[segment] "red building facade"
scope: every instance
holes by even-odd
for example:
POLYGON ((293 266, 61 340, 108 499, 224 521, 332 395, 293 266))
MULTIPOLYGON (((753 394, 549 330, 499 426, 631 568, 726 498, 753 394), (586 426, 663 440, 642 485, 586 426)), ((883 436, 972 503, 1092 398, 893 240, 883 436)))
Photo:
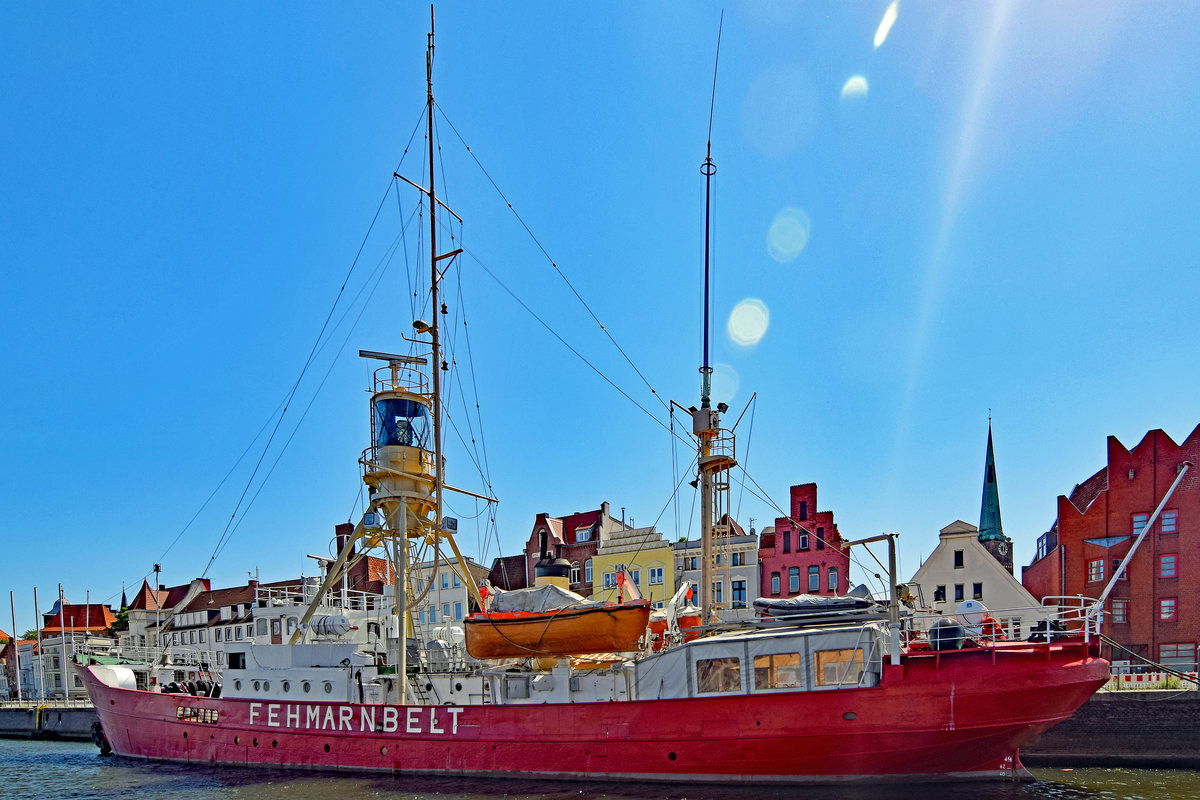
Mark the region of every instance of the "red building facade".
POLYGON ((592 596, 592 581, 591 560, 598 550, 601 530, 612 526, 608 503, 604 501, 599 509, 558 517, 551 516, 547 513, 538 513, 524 550, 525 586, 534 586, 534 567, 541 557, 540 544, 541 531, 547 532, 548 546, 553 554, 557 545, 562 545, 562 557, 571 563, 570 590, 585 597, 592 596))
MULTIPOLYGON (((1200 530, 1200 425, 1179 445, 1162 430, 1151 430, 1131 451, 1112 435, 1108 438, 1107 466, 1075 487, 1069 496, 1059 496, 1057 520, 1051 530, 1039 538, 1035 560, 1023 570, 1022 583, 1037 598, 1059 595, 1098 598, 1176 479, 1185 461, 1194 464, 1172 495, 1106 601, 1103 633, 1141 656, 1162 663, 1194 669, 1200 632, 1200 550, 1193 538, 1200 530)), ((1115 647, 1106 657, 1137 662, 1115 647)))
POLYGON ((774 533, 763 533, 759 542, 760 593, 764 598, 790 597, 802 594, 842 595, 848 590, 849 556, 834 520, 833 511, 817 511, 817 486, 814 482, 790 487, 790 516, 776 518, 774 533))

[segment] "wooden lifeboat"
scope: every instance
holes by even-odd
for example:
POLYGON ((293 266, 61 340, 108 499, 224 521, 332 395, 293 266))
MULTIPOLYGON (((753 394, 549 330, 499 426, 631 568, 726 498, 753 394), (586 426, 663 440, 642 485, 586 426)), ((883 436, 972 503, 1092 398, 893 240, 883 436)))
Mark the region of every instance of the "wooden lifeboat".
POLYGON ((635 650, 647 626, 651 610, 650 601, 644 599, 621 603, 612 602, 537 612, 481 612, 469 616, 463 621, 467 651, 474 658, 500 658, 557 655, 564 656, 635 650))

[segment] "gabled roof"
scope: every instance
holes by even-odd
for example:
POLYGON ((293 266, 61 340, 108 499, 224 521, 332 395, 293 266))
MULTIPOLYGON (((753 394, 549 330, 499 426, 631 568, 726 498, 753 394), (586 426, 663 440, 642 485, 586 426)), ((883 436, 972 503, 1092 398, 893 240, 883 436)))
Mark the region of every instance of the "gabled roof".
POLYGON ((956 520, 942 529, 939 533, 943 535, 948 534, 977 533, 979 529, 975 526, 961 520, 956 520))
POLYGON ((64 631, 87 632, 97 632, 107 630, 115 621, 115 615, 109 607, 102 604, 91 604, 79 605, 64 603, 60 613, 43 614, 45 624, 42 630, 42 636, 58 634, 64 631))
POLYGON ((1080 484, 1075 486, 1068 498, 1072 504, 1082 513, 1108 488, 1108 468, 1104 467, 1080 484))
MULTIPOLYGON (((191 583, 165 588, 153 589, 145 578, 142 585, 128 606, 129 610, 145 610, 150 611, 171 609, 185 598, 191 587, 191 583)), ((211 585, 209 579, 200 579, 207 590, 211 585)))

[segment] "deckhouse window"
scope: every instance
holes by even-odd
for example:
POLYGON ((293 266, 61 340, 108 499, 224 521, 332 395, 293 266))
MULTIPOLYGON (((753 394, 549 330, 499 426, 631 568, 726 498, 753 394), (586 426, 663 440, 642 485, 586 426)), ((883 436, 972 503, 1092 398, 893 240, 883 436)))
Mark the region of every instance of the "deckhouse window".
POLYGON ((863 650, 857 648, 819 651, 814 654, 814 684, 818 686, 857 685, 861 678, 864 668, 863 650))
POLYGON ((697 690, 700 693, 725 692, 735 692, 741 690, 740 658, 735 657, 723 657, 725 658, 697 659, 696 666, 697 690))
POLYGON ((799 653, 780 653, 754 656, 754 683, 756 689, 802 688, 803 674, 803 663, 799 653))

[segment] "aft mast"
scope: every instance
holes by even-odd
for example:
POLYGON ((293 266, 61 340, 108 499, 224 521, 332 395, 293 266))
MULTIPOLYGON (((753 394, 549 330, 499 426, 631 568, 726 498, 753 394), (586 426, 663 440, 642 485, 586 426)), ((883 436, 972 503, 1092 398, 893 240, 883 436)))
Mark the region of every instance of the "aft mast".
POLYGON ((715 412, 711 407, 710 319, 711 251, 711 182, 717 168, 711 157, 712 122, 715 105, 716 73, 719 51, 720 35, 719 31, 717 53, 714 65, 713 94, 710 112, 706 157, 701 166, 701 174, 705 176, 705 228, 703 282, 702 362, 701 369, 701 409, 690 408, 693 422, 693 433, 698 439, 698 466, 701 497, 701 544, 702 560, 700 597, 703 624, 712 623, 716 604, 713 595, 713 580, 718 552, 714 553, 714 538, 720 536, 727 541, 730 524, 728 471, 736 465, 734 436, 732 432, 721 428, 720 416, 729 406, 719 402, 715 412))

